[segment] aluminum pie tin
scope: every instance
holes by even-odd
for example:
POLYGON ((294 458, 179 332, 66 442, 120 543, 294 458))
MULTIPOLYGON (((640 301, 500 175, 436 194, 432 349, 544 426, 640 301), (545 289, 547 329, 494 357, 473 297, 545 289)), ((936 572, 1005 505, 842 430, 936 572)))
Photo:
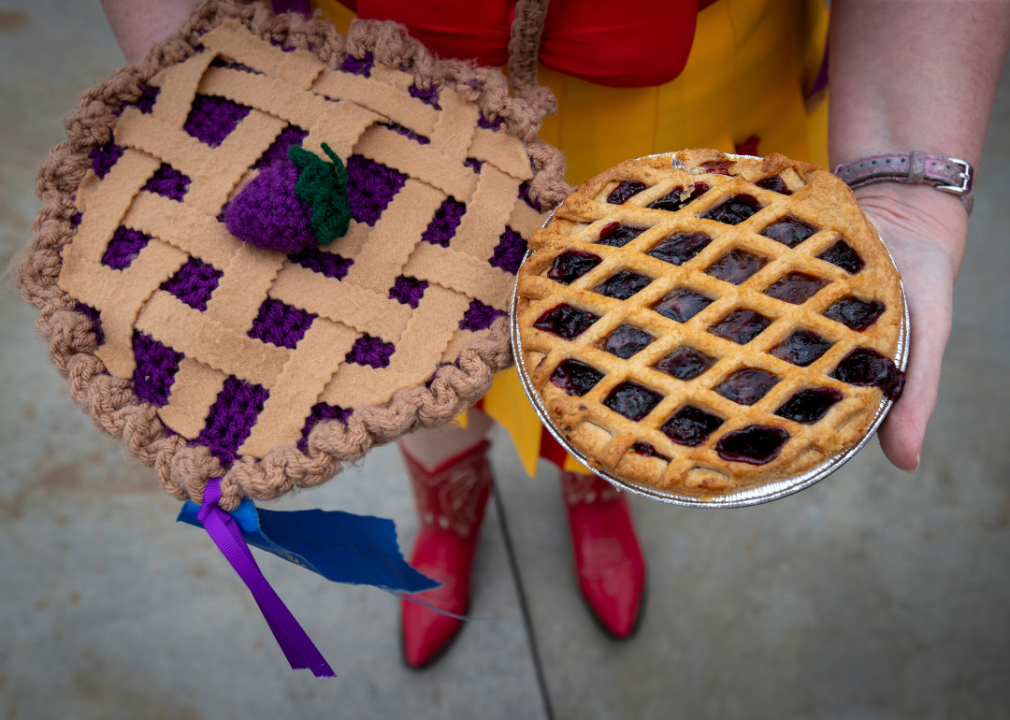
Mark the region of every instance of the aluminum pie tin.
MULTIPOLYGON (((833 456, 819 465, 800 474, 716 495, 702 497, 672 490, 655 488, 632 483, 608 471, 591 467, 585 454, 568 442, 551 419, 527 373, 518 324, 517 306, 518 300, 518 283, 516 283, 510 305, 510 323, 513 352, 523 390, 542 423, 563 448, 595 474, 617 487, 651 499, 679 506, 702 508, 734 508, 758 505, 789 496, 820 482, 840 468, 861 450, 880 427, 894 402, 886 396, 882 399, 865 435, 853 446, 833 456)), ((902 316, 897 348, 893 359, 897 368, 904 374, 907 367, 910 335, 910 318, 903 284, 898 275, 901 288, 902 316)), ((726 154, 733 159, 751 158, 755 156, 726 154)), ((533 253, 528 250, 523 259, 523 266, 533 253)), ((541 227, 546 227, 553 218, 553 211, 541 227)), ((878 240, 887 247, 877 231, 878 240)), ((894 265, 893 259, 888 249, 888 256, 894 265)), ((674 164, 679 166, 679 161, 674 158, 674 164)))

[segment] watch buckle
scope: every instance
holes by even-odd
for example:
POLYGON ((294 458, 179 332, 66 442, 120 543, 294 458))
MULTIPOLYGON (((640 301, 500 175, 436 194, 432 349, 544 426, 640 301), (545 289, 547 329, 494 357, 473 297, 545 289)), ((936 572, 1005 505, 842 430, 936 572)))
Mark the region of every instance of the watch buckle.
POLYGON ((937 190, 959 196, 963 196, 969 193, 972 187, 971 165, 965 161, 954 158, 948 158, 949 161, 962 169, 957 175, 961 182, 961 185, 941 185, 935 186, 937 190))

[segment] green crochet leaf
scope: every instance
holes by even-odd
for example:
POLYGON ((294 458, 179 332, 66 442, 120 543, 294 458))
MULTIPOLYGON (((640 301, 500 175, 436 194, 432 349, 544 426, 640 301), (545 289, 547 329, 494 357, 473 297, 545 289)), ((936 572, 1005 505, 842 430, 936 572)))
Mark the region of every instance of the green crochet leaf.
POLYGON ((296 197, 310 204, 312 208, 311 224, 313 232, 321 245, 326 245, 347 233, 351 216, 347 194, 347 171, 342 161, 325 142, 321 148, 334 161, 330 164, 313 153, 293 144, 288 151, 289 158, 299 170, 299 178, 295 188, 296 197))

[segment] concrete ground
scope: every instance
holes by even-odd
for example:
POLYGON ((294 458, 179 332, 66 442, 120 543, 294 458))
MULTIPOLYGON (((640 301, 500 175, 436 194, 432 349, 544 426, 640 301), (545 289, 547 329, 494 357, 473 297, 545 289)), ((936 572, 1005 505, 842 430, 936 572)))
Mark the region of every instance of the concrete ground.
MULTIPOLYGON (((1010 457, 1003 432, 1010 395, 1009 246, 1003 228, 1010 227, 1010 79, 1005 78, 983 166, 940 397, 917 474, 906 475, 889 466, 874 443, 831 479, 788 499, 746 510, 698 511, 632 499, 649 566, 649 598, 638 636, 621 644, 605 637, 590 618, 576 590, 555 470, 543 464, 536 480, 526 479, 507 437, 499 438, 493 459, 503 507, 493 503, 484 528, 474 581, 473 615, 490 618, 471 622, 442 661, 424 672, 409 672, 399 660, 397 600, 377 590, 336 585, 274 558, 259 554, 264 571, 340 676, 326 682, 288 670, 250 596, 203 532, 173 522, 179 505, 161 492, 153 472, 128 459, 75 408, 33 328, 36 312, 10 291, 0 297, 0 717, 28 719, 193 720, 200 718, 628 718, 883 720, 997 719, 1010 717, 1010 457), (499 519, 505 510, 530 621, 525 620, 499 519)), ((5 262, 27 241, 35 212, 34 167, 63 135, 60 119, 83 90, 122 63, 97 1, 0 0, 0 261, 5 262)), ((283 508, 321 507, 394 518, 406 549, 417 531, 405 473, 395 449, 371 453, 362 467, 317 490, 277 504, 283 508)))

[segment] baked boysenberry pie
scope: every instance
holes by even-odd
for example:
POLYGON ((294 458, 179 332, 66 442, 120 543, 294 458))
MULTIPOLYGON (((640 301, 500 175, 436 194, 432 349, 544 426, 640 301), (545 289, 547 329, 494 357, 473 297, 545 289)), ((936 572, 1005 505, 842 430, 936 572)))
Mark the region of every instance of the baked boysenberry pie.
POLYGON ((887 251, 847 187, 827 171, 777 155, 747 159, 710 150, 691 150, 624 162, 584 183, 557 209, 551 222, 531 238, 531 253, 519 273, 516 309, 524 372, 559 434, 593 466, 638 484, 708 497, 803 473, 860 442, 885 398, 897 399, 903 378, 893 362, 902 334, 903 302, 899 276, 887 251))

